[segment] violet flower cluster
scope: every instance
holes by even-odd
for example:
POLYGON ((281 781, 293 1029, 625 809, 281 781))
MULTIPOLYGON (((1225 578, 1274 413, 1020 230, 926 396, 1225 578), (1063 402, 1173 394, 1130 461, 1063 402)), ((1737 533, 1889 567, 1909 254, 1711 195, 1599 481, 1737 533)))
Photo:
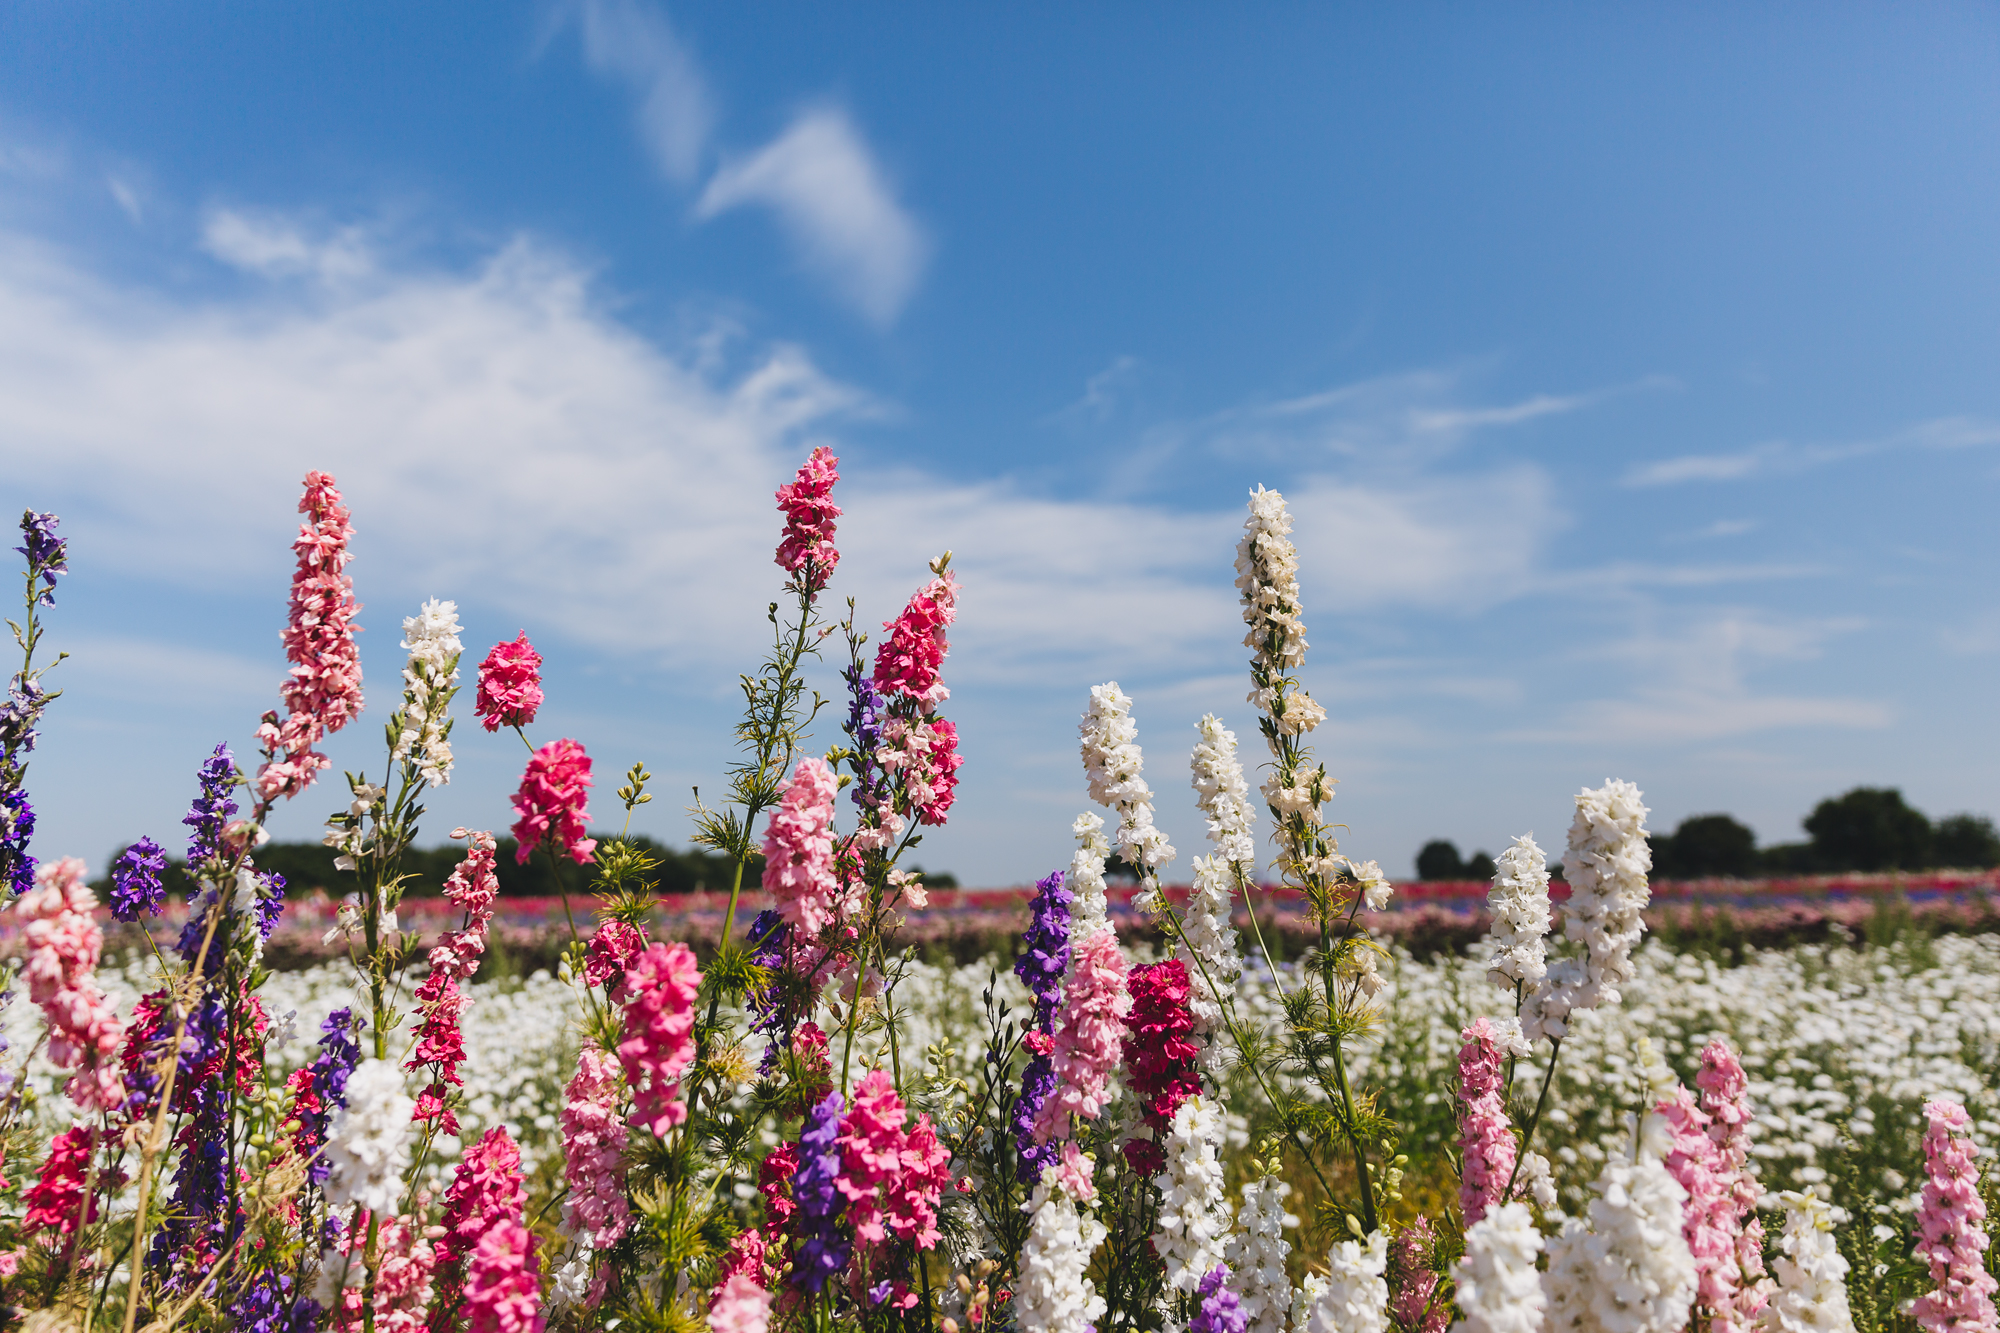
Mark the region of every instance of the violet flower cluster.
POLYGON ((1031 922, 1014 969, 1035 1000, 1034 1018, 1023 1040, 1032 1053, 1022 1075, 1022 1087, 1011 1116, 1019 1155, 1018 1176, 1025 1185, 1040 1180, 1042 1168, 1055 1165, 1061 1155, 1061 1143, 1036 1136, 1035 1127, 1045 1103, 1057 1084, 1053 1064, 1055 1018, 1063 977, 1069 964, 1072 896, 1060 870, 1037 882, 1037 894, 1030 904, 1031 922))

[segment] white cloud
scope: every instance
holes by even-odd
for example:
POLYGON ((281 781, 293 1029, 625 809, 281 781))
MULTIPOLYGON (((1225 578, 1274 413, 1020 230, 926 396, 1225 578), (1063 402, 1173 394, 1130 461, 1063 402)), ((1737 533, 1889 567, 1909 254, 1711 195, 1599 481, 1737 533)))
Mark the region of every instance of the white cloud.
POLYGON ((1650 487, 1698 481, 1730 481, 1768 475, 1786 475, 1853 458, 1908 448, 1948 450, 2000 444, 2000 424, 1972 417, 1956 416, 1928 420, 1876 439, 1833 444, 1801 445, 1775 440, 1732 454, 1686 455, 1636 466, 1628 472, 1623 484, 1633 487, 1650 487))
POLYGON ((836 108, 820 108, 804 112, 775 140, 749 157, 724 164, 707 186, 695 209, 703 220, 744 205, 761 205, 774 211, 806 263, 865 316, 879 326, 892 324, 913 292, 932 248, 922 228, 900 203, 870 149, 845 114, 836 108))
POLYGON ((330 284, 369 276, 375 264, 360 228, 343 228, 324 236, 311 236, 297 219, 218 208, 204 220, 202 245, 215 259, 266 278, 308 276, 330 284))
POLYGON ((632 0, 582 0, 578 12, 585 61, 591 70, 626 83, 638 100, 637 117, 640 133, 660 170, 671 180, 685 185, 696 177, 715 118, 702 72, 661 12, 632 0))

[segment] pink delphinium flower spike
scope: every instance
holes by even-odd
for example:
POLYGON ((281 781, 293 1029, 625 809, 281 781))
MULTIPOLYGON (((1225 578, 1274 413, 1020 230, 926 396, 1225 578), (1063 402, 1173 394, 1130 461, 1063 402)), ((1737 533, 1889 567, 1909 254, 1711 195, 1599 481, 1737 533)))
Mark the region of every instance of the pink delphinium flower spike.
POLYGON ((444 897, 465 911, 464 927, 444 934, 428 953, 429 974, 414 992, 423 1016, 416 1031, 417 1046, 404 1068, 413 1070, 428 1065, 434 1069, 434 1083, 418 1097, 416 1121, 438 1119, 444 1132, 457 1135, 458 1122, 447 1101, 450 1086, 462 1084, 457 1070, 465 1057, 460 1020, 466 1001, 458 984, 470 978, 479 966, 498 891, 495 864, 497 845, 491 833, 457 828, 451 837, 469 840, 468 852, 444 884, 444 897))
POLYGON ((524 864, 545 837, 552 837, 557 850, 579 864, 591 862, 597 843, 585 835, 590 817, 586 805, 593 782, 590 759, 581 744, 566 738, 551 742, 533 753, 512 802, 518 817, 511 830, 517 840, 516 861, 524 864))
POLYGON ((794 481, 778 488, 775 500, 786 515, 786 527, 775 561, 793 577, 788 587, 814 597, 825 588, 840 558, 834 542, 835 522, 842 512, 829 498, 838 477, 838 458, 825 446, 816 448, 799 470, 794 481))
POLYGON ((1970 1117, 1957 1101, 1941 1098, 1927 1102, 1924 1109, 1928 1124, 1924 1140, 1926 1179, 1919 1209, 1916 1254, 1928 1263, 1934 1290, 1918 1298, 1911 1313, 1926 1333, 1993 1333, 2000 1325, 1992 1298, 1997 1283, 1984 1264, 1989 1239, 1983 1226, 1987 1210, 1979 1192, 1979 1173, 1969 1135, 1970 1117))
POLYGON ((708 1326, 712 1333, 767 1333, 772 1295, 748 1272, 739 1272, 732 1275, 722 1283, 710 1307, 708 1326))
POLYGON ((1732 1327, 1741 1280, 1737 1250, 1738 1226, 1729 1173, 1710 1132, 1711 1121, 1685 1087, 1677 1087, 1655 1106, 1671 1137, 1661 1163, 1687 1194, 1682 1213, 1682 1234, 1693 1257, 1697 1276, 1696 1305, 1719 1331, 1727 1323, 1732 1327))
POLYGON ((533 1237, 522 1223, 526 1202, 518 1148, 503 1127, 495 1127, 465 1151, 445 1193, 441 1232, 434 1241, 439 1309, 460 1308, 467 1328, 482 1333, 540 1333, 542 1323, 538 1308, 538 1280, 533 1237))
POLYGON ((1388 1271, 1391 1289, 1389 1313, 1396 1327, 1411 1333, 1445 1333, 1450 1314, 1449 1301, 1437 1299, 1438 1276, 1431 1266, 1436 1246, 1435 1230, 1427 1217, 1420 1214, 1413 1223, 1397 1234, 1389 1246, 1388 1271))
POLYGON ((635 1102, 630 1124, 660 1137, 686 1119, 687 1109, 680 1097, 679 1079, 694 1059, 693 1008, 701 978, 693 952, 683 943, 655 943, 637 957, 623 976, 625 1037, 616 1050, 635 1102))
POLYGON ((946 630, 954 622, 959 585, 940 563, 934 567, 941 571, 911 598, 898 619, 884 623, 885 634, 874 666, 874 683, 885 695, 906 697, 931 706, 950 697, 938 674, 947 651, 946 630))
MULTIPOLYGON (((375 1275, 374 1328, 380 1333, 418 1333, 427 1326, 434 1289, 432 1279, 436 1258, 427 1230, 413 1215, 384 1219, 377 1238, 378 1267, 375 1275)), ((428 1195, 419 1195, 418 1217, 427 1205, 428 1195)))
POLYGON ((481 663, 477 675, 475 710, 486 730, 496 732, 502 727, 525 727, 533 722, 544 697, 540 679, 541 657, 521 630, 516 641, 496 643, 481 663))
POLYGON ((1733 1301, 1727 1310, 1717 1309, 1712 1333, 1743 1333, 1758 1322, 1776 1287, 1763 1264, 1764 1228, 1756 1209, 1763 1190, 1749 1165, 1752 1113, 1748 1099, 1748 1079, 1736 1052, 1718 1037, 1703 1050, 1696 1084, 1701 1090, 1700 1104, 1709 1121, 1708 1132, 1718 1151, 1718 1166, 1727 1194, 1738 1275, 1733 1301))
POLYGON ((280 693, 289 713, 281 724, 275 712, 267 713, 257 732, 268 757, 255 778, 260 799, 267 802, 301 793, 330 762, 312 748, 327 733, 338 731, 363 710, 361 665, 354 638, 360 627, 352 622, 360 606, 353 594, 353 579, 343 571, 350 558, 348 513, 331 474, 309 471, 298 510, 308 516, 293 547, 298 559, 291 590, 288 620, 281 635, 292 669, 280 693))
POLYGON ((1067 1137, 1071 1115, 1094 1120, 1105 1107, 1107 1082, 1120 1061, 1126 1018, 1132 1007, 1126 966, 1113 931, 1107 924, 1073 947, 1050 1058, 1055 1080, 1054 1090, 1042 1105, 1032 1131, 1038 1143, 1067 1137))
POLYGON ((1462 1159, 1460 1199, 1464 1227, 1479 1223, 1489 1210, 1504 1201, 1500 1197, 1514 1171, 1518 1148, 1505 1109, 1500 1039, 1488 1019, 1481 1016, 1463 1031, 1459 1058, 1460 1140, 1462 1159))
POLYGON ((566 1088, 561 1120, 568 1194, 563 1207, 568 1228, 587 1239, 592 1249, 607 1249, 623 1235, 629 1222, 623 1155, 628 1133, 617 1113, 618 1093, 615 1062, 598 1048, 586 1045, 580 1054, 578 1071, 566 1088))
POLYGON ((833 850, 832 824, 838 783, 830 767, 818 758, 805 758, 798 761, 778 807, 769 818, 764 846, 763 888, 773 894, 784 917, 807 942, 815 939, 833 923, 838 886, 833 850))
POLYGON ((111 1112, 123 1105, 125 1091, 117 1054, 124 1031, 113 1002, 98 985, 95 976, 104 938, 94 916, 98 899, 85 880, 87 869, 82 860, 70 856, 37 868, 33 889, 16 900, 15 916, 27 923, 23 931, 26 958, 21 971, 31 1000, 42 1009, 49 1031, 47 1058, 59 1068, 78 1071, 66 1087, 71 1100, 87 1112, 111 1112))

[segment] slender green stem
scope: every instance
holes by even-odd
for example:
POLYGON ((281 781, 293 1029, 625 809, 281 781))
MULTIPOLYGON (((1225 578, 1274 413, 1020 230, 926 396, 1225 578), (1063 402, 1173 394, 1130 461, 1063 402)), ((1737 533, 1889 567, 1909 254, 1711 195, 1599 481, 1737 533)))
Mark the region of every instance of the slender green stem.
POLYGON ((1522 1164, 1526 1158, 1535 1133, 1541 1120, 1553 1079, 1561 1046, 1561 1038, 1551 1038, 1551 1056, 1534 1109, 1524 1131, 1513 1169, 1500 1196, 1500 1201, 1505 1201, 1511 1193, 1522 1164))

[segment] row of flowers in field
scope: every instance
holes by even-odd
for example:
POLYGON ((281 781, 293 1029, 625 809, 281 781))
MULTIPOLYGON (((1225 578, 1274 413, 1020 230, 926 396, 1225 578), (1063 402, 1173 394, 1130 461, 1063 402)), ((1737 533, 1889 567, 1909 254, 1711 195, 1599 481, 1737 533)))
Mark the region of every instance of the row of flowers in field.
MULTIPOLYGON (((351 774, 325 834, 353 886, 328 920, 307 920, 256 856, 272 808, 311 791, 328 765, 317 745, 363 711, 348 514, 331 476, 308 475, 285 645, 292 667, 248 771, 220 744, 196 772, 185 863, 199 887, 126 1003, 106 969, 95 899, 73 857, 36 864, 25 775, 47 692, 35 657, 65 554, 53 516, 28 514, 25 654, 0 725, 0 869, 15 886, 29 1022, 5 1094, 6 1157, 23 1186, 0 1226, 6 1300, 83 1326, 410 1330, 890 1328, 1300 1333, 1597 1331, 1875 1328, 1907 1309, 1927 1330, 1995 1329, 1971 1106, 1990 1113, 1955 1065, 1923 1066, 1882 1103, 1852 1108, 1849 1140, 1921 1103, 1921 1186, 1913 1197, 1839 1199, 1775 1093, 1753 1099, 1758 1064, 1790 1059, 1750 1029, 1662 1052, 1670 1023, 1635 1032, 1604 1017, 1643 996, 1649 857, 1640 790, 1619 780, 1577 794, 1556 898, 1543 849, 1523 836, 1499 858, 1476 990, 1452 1011, 1447 1074, 1410 1044, 1438 1039, 1420 968, 1371 934, 1396 894, 1376 863, 1344 854, 1324 813, 1334 782, 1309 742, 1326 713, 1298 680, 1307 649, 1288 512, 1276 492, 1255 492, 1236 563, 1263 763, 1256 804, 1235 734, 1213 715, 1195 723, 1189 777, 1208 841, 1183 896, 1160 887, 1177 853, 1159 826, 1131 699, 1113 682, 1092 689, 1079 729, 1085 788, 1072 861, 1037 884, 1006 988, 991 979, 946 1022, 924 994, 944 984, 907 947, 930 894, 901 859, 953 811, 961 759, 942 672, 959 589, 946 552, 877 641, 821 607, 838 562, 835 458, 821 448, 778 493, 788 605, 746 697, 723 801, 693 807, 697 841, 735 862, 736 879, 702 955, 664 933, 643 849, 591 831, 592 761, 577 740, 529 738, 543 700, 539 656, 525 636, 493 646, 476 671, 475 715, 525 743, 511 833, 558 876, 566 941, 555 977, 482 994, 475 979, 496 938, 495 835, 472 829, 444 893, 458 920, 424 942, 399 867, 418 834, 424 790, 448 783, 462 646, 454 604, 433 599, 403 622, 407 661, 379 772, 351 774), (289 986, 267 964, 278 931, 304 927, 344 951, 342 1003, 278 1007, 289 986), (841 740, 813 747, 812 662, 844 647, 841 740), (478 1072, 468 1004, 523 1016, 504 1071, 478 1072), (1843 1253, 1838 1209, 1865 1208, 1876 1252, 1843 1253), (1125 903, 1104 878, 1113 849, 1141 881, 1125 903), (1619 1100, 1573 1096, 1578 1079, 1620 1089, 1619 1100), (1159 948, 1121 938, 1138 914, 1159 948)), ((164 847, 146 838, 114 866, 110 912, 143 927, 165 912, 164 847)), ((616 792, 628 815, 652 797, 638 765, 616 792)))

